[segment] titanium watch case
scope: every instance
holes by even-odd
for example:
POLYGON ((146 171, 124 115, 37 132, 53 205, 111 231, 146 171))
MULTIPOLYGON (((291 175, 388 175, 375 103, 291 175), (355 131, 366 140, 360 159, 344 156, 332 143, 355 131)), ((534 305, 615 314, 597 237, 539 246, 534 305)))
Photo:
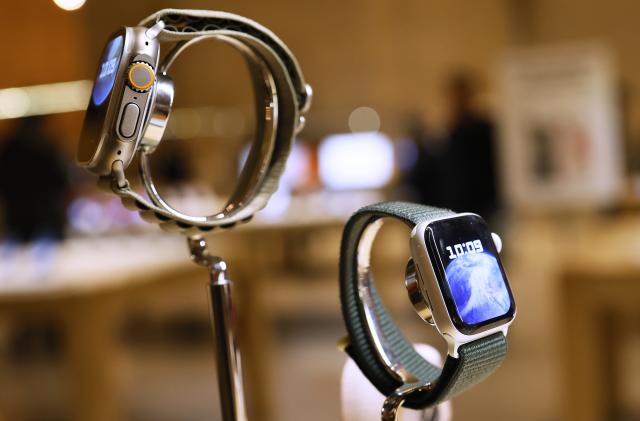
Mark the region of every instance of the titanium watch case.
POLYGON ((230 13, 214 11, 182 9, 163 9, 145 18, 135 27, 123 29, 127 41, 120 56, 115 55, 111 44, 120 37, 115 33, 105 49, 92 94, 98 93, 99 99, 89 102, 78 150, 78 164, 100 176, 99 185, 120 196, 125 207, 140 213, 143 219, 159 225, 162 229, 187 233, 208 232, 217 228, 227 229, 250 220, 255 213, 263 208, 276 189, 295 137, 304 128, 305 116, 311 104, 312 90, 305 81, 295 57, 284 43, 268 29, 249 19, 230 13), (160 142, 170 115, 174 93, 173 81, 166 73, 174 61, 187 47, 206 39, 217 39, 233 46, 242 53, 249 68, 254 90, 255 109, 258 116, 252 147, 233 193, 222 209, 213 214, 201 215, 184 214, 171 207, 156 188, 149 169, 148 158, 160 142), (132 188, 125 171, 139 152, 139 180, 146 191, 146 197, 132 188), (127 83, 139 93, 146 93, 144 107, 129 103, 125 97, 127 83), (134 73, 127 64, 136 65, 136 52, 148 56, 134 73), (127 105, 135 111, 136 119, 127 118, 127 105), (130 42, 130 30, 135 32, 136 38, 130 42), (173 44, 168 51, 164 51, 165 44, 173 44), (115 57, 120 60, 117 66, 111 61, 115 57))
MULTIPOLYGON (((478 215, 471 213, 462 213, 447 217, 424 221, 415 226, 411 233, 410 245, 412 257, 407 266, 405 285, 411 301, 416 311, 424 321, 435 326, 447 343, 448 354, 458 359, 458 348, 462 345, 493 334, 497 332, 502 332, 506 338, 509 326, 513 321, 516 315, 516 305, 501 263, 499 263, 511 301, 511 309, 499 320, 489 322, 485 325, 472 330, 458 327, 453 319, 457 317, 455 307, 450 310, 442 290, 450 285, 444 275, 445 269, 440 256, 433 242, 433 236, 430 226, 440 221, 465 218, 470 216, 478 218, 484 222, 478 215), (431 239, 428 244, 427 238, 431 239)), ((497 261, 502 242, 497 235, 490 233, 488 241, 492 242, 495 248, 497 261)))
POLYGON ((158 84, 169 85, 171 100, 173 91, 171 79, 166 76, 156 74, 160 52, 160 43, 156 37, 157 32, 145 27, 125 27, 113 33, 106 44, 94 83, 94 90, 104 61, 106 49, 119 36, 123 36, 123 47, 111 92, 105 100, 108 104, 95 105, 93 88, 78 147, 77 159, 79 164, 97 175, 104 176, 111 174, 115 163, 120 160, 125 170, 131 162, 145 133, 148 119, 155 105, 155 96, 158 84), (128 81, 129 69, 138 63, 143 63, 150 68, 153 80, 150 86, 135 90, 128 81), (126 124, 134 126, 131 136, 123 132, 126 124), (126 110, 137 108, 137 115, 131 116, 126 110), (100 109, 106 106, 106 111, 100 109))

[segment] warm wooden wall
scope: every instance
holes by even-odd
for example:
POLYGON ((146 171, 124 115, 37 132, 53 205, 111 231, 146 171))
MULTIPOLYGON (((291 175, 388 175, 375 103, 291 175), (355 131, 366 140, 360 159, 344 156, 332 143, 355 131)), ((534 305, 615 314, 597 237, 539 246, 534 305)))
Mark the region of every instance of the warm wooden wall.
MULTIPOLYGON (((382 119, 382 129, 394 135, 400 134, 404 116, 409 112, 418 112, 435 126, 441 125, 446 115, 442 85, 450 71, 463 67, 476 71, 485 82, 483 98, 490 106, 493 100, 495 69, 505 50, 515 45, 601 39, 609 44, 618 58, 621 75, 630 96, 630 117, 640 117, 640 102, 634 98, 640 87, 640 59, 636 53, 637 26, 635 18, 640 10, 640 4, 631 0, 604 2, 596 0, 485 0, 478 2, 455 0, 444 2, 432 0, 331 0, 302 2, 290 0, 257 1, 193 0, 180 2, 181 7, 220 9, 246 15, 273 29, 291 48, 299 59, 306 77, 315 89, 314 104, 305 136, 315 140, 330 132, 347 130, 348 115, 357 106, 368 105, 378 110, 382 119)), ((80 11, 66 12, 58 9, 51 0, 32 0, 19 2, 1 0, 4 23, 0 29, 3 42, 3 69, 0 73, 0 87, 93 78, 95 64, 106 38, 119 25, 132 25, 152 11, 175 5, 173 1, 89 0, 80 11)), ((251 110, 247 75, 237 54, 227 47, 198 47, 176 66, 175 73, 178 88, 177 105, 234 105, 251 110)), ((74 144, 81 113, 74 113, 62 126, 74 144)), ((631 130, 634 138, 640 137, 640 118, 636 118, 631 130)))

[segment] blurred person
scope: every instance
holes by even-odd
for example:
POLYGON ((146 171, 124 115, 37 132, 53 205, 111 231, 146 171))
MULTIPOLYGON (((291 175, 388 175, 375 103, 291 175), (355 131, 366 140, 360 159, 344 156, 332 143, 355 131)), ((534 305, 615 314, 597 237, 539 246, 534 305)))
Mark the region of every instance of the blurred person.
POLYGON ((400 142, 402 149, 398 154, 401 161, 399 166, 403 174, 403 183, 408 190, 406 199, 434 206, 443 206, 446 186, 443 177, 443 151, 441 139, 431 134, 422 117, 416 113, 411 113, 406 119, 405 123, 406 139, 400 142))
POLYGON ((494 125, 488 117, 474 107, 474 98, 477 92, 476 80, 469 72, 456 72, 447 83, 446 90, 450 116, 443 163, 444 206, 459 211, 464 210, 476 213, 486 218, 491 218, 499 207, 497 180, 496 142, 494 125))
POLYGON ((163 153, 160 157, 157 166, 158 177, 172 187, 177 188, 188 183, 192 178, 192 172, 191 163, 183 148, 180 147, 177 142, 168 142, 168 150, 163 153))
POLYGON ((66 222, 65 202, 69 188, 66 166, 62 157, 44 130, 45 117, 30 117, 20 121, 14 133, 9 136, 0 150, 0 198, 4 212, 4 231, 11 239, 22 243, 43 237, 59 240, 63 239, 66 222))
POLYGON ((0 146, 0 201, 3 219, 2 223, 6 241, 0 247, 0 258, 11 264, 11 258, 17 251, 18 246, 29 244, 29 253, 43 274, 50 265, 52 246, 63 239, 66 223, 66 212, 65 203, 69 189, 69 185, 65 162, 44 129, 46 118, 38 116, 26 118, 19 121, 16 128, 0 146))

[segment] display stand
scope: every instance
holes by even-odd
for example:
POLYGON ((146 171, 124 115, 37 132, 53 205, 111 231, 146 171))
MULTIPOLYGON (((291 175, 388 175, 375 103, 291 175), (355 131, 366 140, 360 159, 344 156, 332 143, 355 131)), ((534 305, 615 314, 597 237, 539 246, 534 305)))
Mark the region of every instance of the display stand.
MULTIPOLYGON (((234 309, 232 303, 232 282, 227 277, 227 265, 224 260, 209 253, 207 241, 201 236, 192 236, 187 238, 191 261, 208 269, 210 277, 209 286, 210 308, 215 340, 215 354, 220 402, 223 421, 247 421, 244 394, 240 353, 236 342, 234 309)), ((371 419, 367 411, 371 408, 380 408, 381 401, 383 409, 380 414, 382 421, 397 421, 399 409, 403 400, 401 396, 384 398, 364 377, 353 361, 349 360, 345 366, 342 378, 342 416, 345 421, 356 421, 371 419)), ((451 407, 448 401, 433 408, 422 411, 407 411, 406 421, 414 420, 447 421, 451 420, 451 407)), ((424 357, 436 364, 440 362, 440 356, 434 348, 420 343, 415 349, 424 357)))
POLYGON ((219 257, 210 255, 206 240, 201 236, 187 237, 191 260, 209 270, 210 279, 209 286, 210 308, 215 340, 215 354, 220 402, 223 421, 247 421, 245 405, 241 363, 240 353, 236 343, 234 310, 232 304, 232 281, 226 278, 227 266, 226 262, 219 257))
MULTIPOLYGON (((385 421, 450 421, 452 417, 452 409, 450 400, 424 410, 399 409, 402 403, 384 396, 366 378, 353 360, 348 359, 342 371, 341 390, 341 416, 343 421, 368 421, 378 419, 385 421)), ((425 344, 415 344, 416 351, 426 360, 435 365, 441 365, 442 359, 438 351, 434 348, 425 344)))

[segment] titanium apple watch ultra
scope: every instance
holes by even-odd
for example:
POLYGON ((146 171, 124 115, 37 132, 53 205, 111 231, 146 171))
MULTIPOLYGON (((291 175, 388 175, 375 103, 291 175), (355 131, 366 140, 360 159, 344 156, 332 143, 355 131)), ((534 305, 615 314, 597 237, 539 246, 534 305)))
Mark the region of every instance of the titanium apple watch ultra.
POLYGON ((498 236, 491 233, 481 217, 468 213, 457 214, 449 210, 402 202, 388 202, 365 207, 356 212, 346 224, 342 239, 340 265, 340 290, 343 315, 348 333, 346 351, 376 388, 387 397, 381 418, 394 420, 399 406, 422 409, 449 399, 482 380, 497 368, 505 357, 507 348, 506 334, 516 312, 514 300, 498 254, 501 244, 498 236), (436 328, 449 345, 444 367, 437 367, 424 360, 400 331, 387 312, 376 291, 370 272, 370 254, 372 243, 384 218, 400 219, 412 229, 410 243, 412 256, 407 266, 405 283, 411 303, 422 319, 436 328))
POLYGON ((114 33, 106 44, 98 70, 86 115, 77 154, 79 164, 101 177, 114 192, 122 197, 126 206, 140 211, 143 217, 168 229, 194 232, 211 230, 216 227, 228 228, 239 222, 248 220, 257 211, 264 207, 275 190, 295 136, 304 126, 304 115, 310 106, 311 88, 305 83, 296 59, 282 41, 266 28, 246 18, 229 13, 198 10, 164 9, 146 18, 136 27, 124 27, 114 33), (237 48, 246 59, 252 80, 257 118, 256 136, 237 186, 223 210, 213 215, 195 216, 184 214, 171 207, 158 192, 149 170, 149 157, 161 141, 171 110, 174 92, 173 83, 168 74, 169 68, 182 51, 196 42, 213 37, 237 48), (124 173, 136 154, 140 154, 140 177, 150 200, 132 190, 124 173))

